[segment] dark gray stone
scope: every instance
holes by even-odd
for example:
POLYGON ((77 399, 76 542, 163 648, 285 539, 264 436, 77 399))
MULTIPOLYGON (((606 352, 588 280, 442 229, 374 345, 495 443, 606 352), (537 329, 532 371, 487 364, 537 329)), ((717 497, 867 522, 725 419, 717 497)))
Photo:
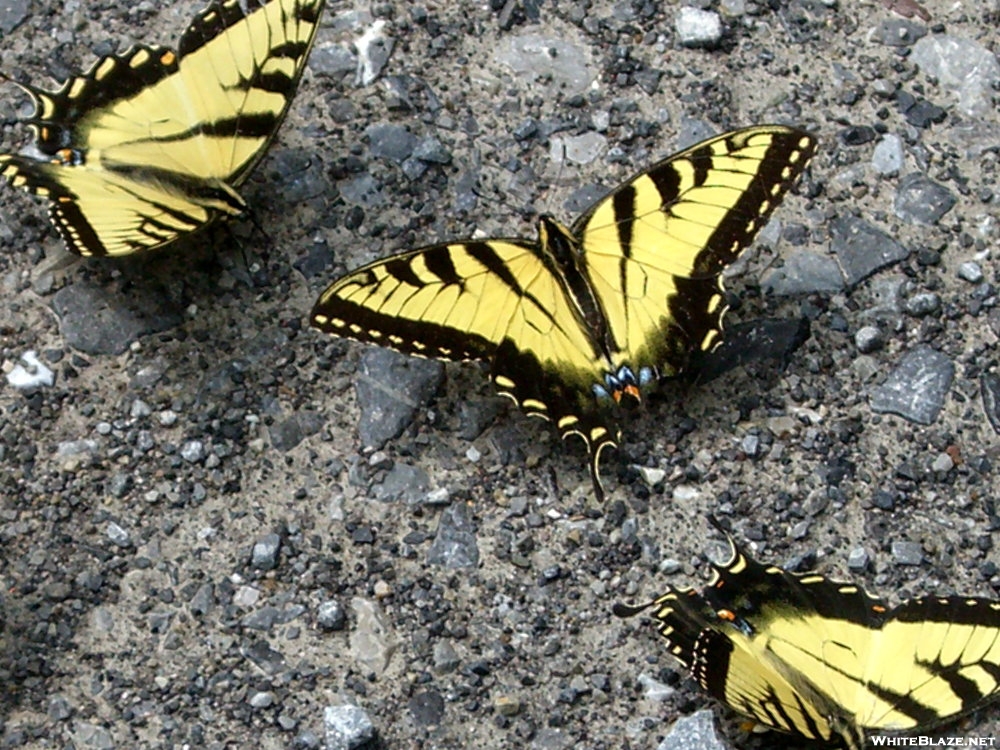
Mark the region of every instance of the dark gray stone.
POLYGON ((956 198, 949 189, 931 180, 921 173, 912 173, 900 179, 894 203, 894 213, 901 219, 910 223, 928 226, 936 224, 956 203, 956 198))
POLYGON ((864 326, 857 331, 854 338, 857 349, 863 353, 869 353, 881 349, 885 342, 885 337, 882 331, 876 326, 864 326))
POLYGON ((425 496, 429 487, 429 478, 425 471, 412 465, 396 462, 387 473, 383 482, 374 488, 374 493, 377 499, 384 502, 403 500, 410 504, 419 503, 425 496))
POLYGON ((882 20, 876 28, 873 37, 883 44, 900 47, 910 46, 927 34, 927 28, 922 24, 908 19, 892 17, 882 20))
POLYGON ((809 338, 810 328, 807 318, 792 319, 757 319, 726 328, 721 344, 709 353, 698 352, 692 355, 687 377, 698 382, 707 382, 736 367, 744 365, 752 361, 770 359, 783 363, 809 338))
POLYGON ((272 447, 284 452, 292 449, 307 437, 316 433, 322 428, 325 421, 321 414, 311 411, 301 411, 271 426, 269 431, 272 447))
POLYGON ((952 383, 955 367, 950 358, 926 345, 921 345, 907 352, 899 363, 882 384, 871 390, 870 404, 873 411, 893 413, 920 424, 930 424, 934 422, 941 410, 952 383))
POLYGON ((30 0, 10 0, 0 4, 0 35, 6 36, 16 29, 30 14, 31 3, 30 0))
POLYGON ((988 420, 996 433, 1000 435, 1000 377, 995 373, 985 373, 980 377, 981 394, 984 410, 988 420))
POLYGON ((173 308, 167 301, 167 295, 161 290, 154 294, 148 289, 143 292, 102 287, 85 281, 72 284, 58 291, 53 297, 52 306, 59 318, 62 335, 69 346, 88 354, 121 354, 135 341, 142 336, 168 330, 182 323, 183 315, 181 310, 173 308))
POLYGON ((369 140, 369 150, 373 156, 386 159, 400 164, 413 154, 418 142, 417 137, 404 127, 399 125, 382 123, 369 126, 364 132, 369 140))
POLYGON ((915 542, 901 541, 893 541, 891 546, 893 561, 897 565, 918 566, 922 564, 923 558, 923 551, 921 545, 915 542))
POLYGON ((803 249, 799 249, 788 253, 784 258, 781 266, 768 268, 761 277, 761 287, 769 293, 781 296, 804 294, 819 292, 835 292, 844 289, 844 279, 836 260, 827 254, 803 249))
POLYGON ((444 370, 440 362, 410 357, 379 347, 369 347, 360 357, 360 370, 356 383, 357 402, 361 413, 359 435, 364 446, 380 448, 389 440, 399 436, 411 422, 417 410, 425 407, 441 384, 444 370))
POLYGON ((335 599, 331 599, 320 603, 317 612, 317 623, 320 628, 327 631, 339 631, 344 629, 346 625, 346 612, 340 601, 335 599))
POLYGON ((849 289, 879 270, 905 259, 910 252, 887 234, 879 230, 862 220, 852 216, 835 218, 831 223, 832 247, 849 289))
POLYGON ((407 706, 411 717, 415 724, 419 726, 426 726, 437 725, 441 723, 445 712, 445 702, 442 696, 438 691, 431 689, 415 694, 408 702, 407 706))

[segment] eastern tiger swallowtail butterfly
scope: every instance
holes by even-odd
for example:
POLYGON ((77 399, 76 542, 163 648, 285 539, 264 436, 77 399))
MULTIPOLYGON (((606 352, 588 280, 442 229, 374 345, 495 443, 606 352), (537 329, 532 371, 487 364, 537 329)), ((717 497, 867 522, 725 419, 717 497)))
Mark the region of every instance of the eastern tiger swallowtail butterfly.
POLYGON ((798 574, 762 564, 749 557, 727 533, 732 559, 715 567, 711 582, 702 590, 671 587, 656 600, 639 606, 615 604, 614 613, 625 618, 652 607, 657 629, 668 642, 668 648, 704 690, 734 710, 768 727, 821 741, 841 741, 852 750, 863 748, 866 732, 926 729, 995 699, 1000 691, 1000 601, 964 597, 920 598, 893 607, 854 584, 829 580, 815 573, 798 574))
POLYGON ((409 354, 451 360, 489 360, 493 384, 529 414, 553 421, 562 437, 577 435, 586 443, 595 493, 603 498, 598 461, 603 448, 618 445, 620 433, 612 406, 639 398, 642 386, 682 370, 692 350, 709 350, 718 343, 726 305, 720 273, 746 249, 813 154, 817 143, 808 132, 769 124, 735 131, 699 143, 636 175, 591 207, 568 228, 545 214, 538 221, 538 240, 506 239, 470 240, 434 245, 376 261, 337 280, 321 296, 311 312, 312 325, 325 332, 390 347, 409 354))
POLYGON ((181 36, 177 52, 159 46, 134 46, 122 54, 102 58, 86 74, 69 79, 57 92, 22 86, 33 98, 35 112, 29 120, 37 138, 32 149, 20 154, 0 153, 0 174, 13 184, 51 199, 50 217, 70 249, 83 256, 123 255, 164 245, 203 227, 219 217, 245 214, 248 206, 236 190, 265 151, 285 115, 296 88, 315 35, 324 0, 225 0, 209 4, 181 36))

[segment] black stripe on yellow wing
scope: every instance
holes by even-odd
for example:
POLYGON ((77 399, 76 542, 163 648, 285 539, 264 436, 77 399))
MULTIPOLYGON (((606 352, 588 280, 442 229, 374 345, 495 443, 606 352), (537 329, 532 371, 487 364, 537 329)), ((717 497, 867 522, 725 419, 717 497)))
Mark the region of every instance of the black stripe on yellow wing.
POLYGON ((162 47, 136 46, 122 54, 101 59, 84 74, 71 79, 55 92, 29 88, 36 112, 28 121, 36 133, 36 151, 20 155, 0 154, 0 173, 15 185, 53 199, 52 219, 72 251, 85 255, 122 255, 163 245, 203 227, 220 216, 242 215, 247 206, 235 190, 264 152, 286 114, 314 37, 324 0, 227 0, 210 4, 181 36, 178 54, 162 47))
POLYGON ((610 333, 617 350, 622 353, 615 365, 649 366, 668 376, 683 370, 691 350, 709 350, 718 343, 726 307, 720 273, 748 248, 814 153, 817 141, 806 132, 773 124, 736 131, 702 142, 661 162, 635 176, 589 210, 573 226, 573 233, 579 237, 588 274, 607 314, 610 333))
POLYGON ((594 480, 601 449, 616 442, 618 433, 595 408, 590 386, 596 375, 609 365, 596 352, 567 295, 564 282, 535 244, 512 239, 435 245, 374 262, 339 279, 321 295, 311 314, 312 324, 322 331, 382 345, 410 354, 455 361, 477 359, 491 362, 491 377, 500 393, 511 398, 530 415, 553 420, 561 436, 578 435, 587 443, 594 480))
MULTIPOLYGON (((865 731, 923 730, 996 700, 1000 693, 1000 601, 961 597, 915 599, 891 608, 856 585, 830 580, 815 574, 796 574, 759 564, 740 550, 730 537, 733 553, 730 562, 716 567, 712 582, 700 591, 672 588, 649 606, 656 606, 657 628, 666 639, 670 650, 708 692, 738 711, 770 727, 823 740, 837 735, 851 748, 861 748, 865 731)), ((643 607, 616 606, 616 614, 633 615, 643 607)))

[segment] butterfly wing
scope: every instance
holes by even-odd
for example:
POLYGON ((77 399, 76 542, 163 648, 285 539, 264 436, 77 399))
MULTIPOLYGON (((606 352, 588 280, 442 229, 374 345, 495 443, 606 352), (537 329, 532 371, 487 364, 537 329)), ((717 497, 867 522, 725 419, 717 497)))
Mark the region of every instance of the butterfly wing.
POLYGON ((616 604, 614 612, 625 618, 651 607, 657 630, 667 641, 668 649, 706 692, 739 713, 761 724, 780 731, 801 734, 811 739, 830 740, 834 733, 822 706, 781 670, 777 669, 751 633, 742 631, 720 616, 702 593, 688 588, 669 587, 666 593, 650 603, 638 607, 616 604))
MULTIPOLYGON (((927 729, 1000 697, 1000 601, 959 597, 915 599, 892 609, 854 584, 832 580, 813 573, 799 574, 759 563, 744 553, 731 539, 732 559, 716 568, 712 582, 701 591, 671 589, 657 601, 658 628, 671 644, 671 650, 706 690, 740 712, 765 725, 815 739, 841 738, 851 748, 862 747, 864 731, 927 729)), ((645 608, 618 605, 615 612, 627 617, 645 608)))
POLYGON ((492 362, 492 378, 498 390, 518 403, 530 415, 553 420, 562 435, 580 434, 598 454, 606 429, 601 423, 572 416, 593 400, 589 389, 595 373, 601 369, 600 358, 568 303, 560 281, 541 258, 537 244, 505 239, 435 245, 377 261, 340 278, 321 295, 311 314, 312 325, 325 332, 385 346, 413 355, 451 360, 483 360, 492 362))
POLYGON ((972 711, 1000 697, 1000 601, 956 597, 917 599, 901 604, 888 615, 871 648, 872 655, 857 697, 857 724, 868 729, 907 729, 932 727, 958 715, 972 711))
POLYGON ((627 365, 637 371, 647 365, 668 376, 683 369, 692 350, 709 350, 718 342, 726 307, 720 273, 746 250, 816 150, 816 140, 804 131, 768 124, 736 131, 696 144, 631 179, 595 205, 573 224, 573 232, 579 239, 592 286, 604 309, 617 355, 614 366, 627 365))
POLYGON ((181 38, 178 54, 161 47, 135 46, 122 55, 102 58, 86 74, 72 78, 56 93, 28 88, 36 107, 30 121, 37 135, 34 150, 23 154, 0 154, 0 173, 13 184, 52 199, 52 221, 72 250, 82 255, 123 255, 165 244, 202 227, 220 215, 241 214, 247 207, 235 190, 265 150, 286 113, 314 37, 324 0, 271 0, 263 4, 251 2, 246 14, 238 0, 213 3, 195 19, 181 38))

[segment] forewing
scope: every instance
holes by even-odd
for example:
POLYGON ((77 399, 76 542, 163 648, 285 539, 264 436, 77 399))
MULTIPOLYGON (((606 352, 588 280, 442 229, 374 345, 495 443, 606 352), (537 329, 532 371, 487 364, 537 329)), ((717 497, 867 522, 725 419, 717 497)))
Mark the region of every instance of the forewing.
POLYGON ((81 127, 92 147, 101 148, 104 164, 142 165, 151 170, 175 171, 203 181, 220 180, 237 187, 264 152, 285 115, 300 78, 317 29, 323 0, 271 0, 262 4, 257 0, 213 2, 193 20, 182 36, 172 74, 163 77, 156 86, 143 88, 87 115, 81 127))
POLYGON ((717 343, 726 307, 720 273, 745 251, 813 154, 816 140, 805 132, 781 126, 760 126, 732 132, 689 148, 634 177, 597 204, 574 224, 573 231, 580 239, 588 272, 608 317, 611 336, 623 362, 636 366, 656 366, 666 376, 682 369, 691 350, 709 350, 717 343))
POLYGON ((491 362, 492 378, 499 391, 515 400, 528 414, 553 420, 562 436, 578 433, 587 442, 594 472, 601 447, 614 443, 616 435, 591 394, 591 384, 598 381, 605 368, 567 300, 558 280, 540 259, 537 247, 525 241, 504 239, 436 245, 374 262, 339 279, 321 295, 312 312, 311 323, 321 331, 381 345, 414 355, 452 360, 478 359, 491 362))

